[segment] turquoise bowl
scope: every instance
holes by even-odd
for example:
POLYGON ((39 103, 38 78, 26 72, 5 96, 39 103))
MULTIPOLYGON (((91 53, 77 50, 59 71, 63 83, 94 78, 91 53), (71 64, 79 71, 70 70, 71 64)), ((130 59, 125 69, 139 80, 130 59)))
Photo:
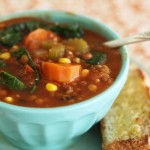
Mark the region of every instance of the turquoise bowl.
MULTIPOLYGON (((22 150, 63 150, 75 140, 78 137, 89 130, 92 126, 103 118, 109 110, 122 88, 127 78, 128 71, 129 65, 129 58, 125 47, 123 47, 119 50, 122 56, 122 65, 121 70, 117 78, 113 84, 106 90, 102 93, 83 102, 67 106, 52 108, 29 108, 11 105, 6 103, 0 102, 0 132, 13 144, 18 147, 22 150)), ((5 21, 9 19, 23 17, 34 17, 41 18, 47 21, 65 23, 77 23, 84 27, 93 31, 105 37, 109 40, 118 38, 118 36, 110 29, 105 25, 91 18, 71 13, 59 11, 49 11, 33 10, 31 11, 19 12, 12 14, 6 16, 0 17, 0 22, 5 21)))

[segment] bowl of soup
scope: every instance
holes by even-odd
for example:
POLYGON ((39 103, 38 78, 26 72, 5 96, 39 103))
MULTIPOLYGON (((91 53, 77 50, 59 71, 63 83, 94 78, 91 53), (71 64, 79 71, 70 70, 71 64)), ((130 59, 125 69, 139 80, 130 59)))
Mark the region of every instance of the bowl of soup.
POLYGON ((21 149, 34 150, 63 150, 75 139, 87 131, 96 123, 104 117, 112 105, 122 88, 126 80, 129 66, 129 58, 125 47, 113 49, 103 46, 103 42, 118 38, 117 34, 115 33, 105 25, 91 18, 71 13, 60 11, 49 11, 34 10, 30 11, 20 12, 1 17, 0 22, 0 132, 13 144, 21 149))

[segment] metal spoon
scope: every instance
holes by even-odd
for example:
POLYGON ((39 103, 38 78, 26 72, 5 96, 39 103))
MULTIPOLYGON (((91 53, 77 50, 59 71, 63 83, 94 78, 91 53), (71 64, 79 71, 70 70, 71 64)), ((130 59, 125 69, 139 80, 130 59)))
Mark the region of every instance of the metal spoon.
POLYGON ((126 38, 118 39, 110 41, 104 42, 103 45, 111 48, 120 47, 121 46, 130 44, 135 43, 142 42, 150 40, 150 32, 143 32, 145 33, 141 33, 127 37, 126 38))

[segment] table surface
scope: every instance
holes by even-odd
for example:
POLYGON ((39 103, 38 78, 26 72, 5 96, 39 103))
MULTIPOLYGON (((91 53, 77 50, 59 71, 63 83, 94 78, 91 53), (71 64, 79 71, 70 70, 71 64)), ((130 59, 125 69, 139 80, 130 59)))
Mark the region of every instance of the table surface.
MULTIPOLYGON (((63 10, 71 12, 77 13, 95 18, 106 24, 111 28, 115 30, 120 36, 120 37, 124 37, 130 35, 146 31, 150 31, 150 0, 96 0, 0 0, 0 16, 11 13, 19 11, 35 9, 54 10, 63 10)), ((142 42, 144 43, 139 43, 127 46, 129 53, 130 57, 133 58, 139 62, 143 66, 148 69, 150 66, 150 42, 142 42)))
MULTIPOLYGON (((38 9, 59 10, 63 10, 89 16, 93 18, 95 18, 106 24, 113 29, 122 37, 123 37, 134 34, 139 32, 150 31, 150 10, 149 8, 150 4, 150 0, 95 0, 79 0, 81 1, 75 0, 0 0, 0 16, 10 13, 18 11, 34 9, 38 9)), ((142 42, 144 43, 140 43, 127 46, 130 56, 133 57, 148 68, 150 67, 150 49, 149 51, 150 46, 150 42, 142 42)))

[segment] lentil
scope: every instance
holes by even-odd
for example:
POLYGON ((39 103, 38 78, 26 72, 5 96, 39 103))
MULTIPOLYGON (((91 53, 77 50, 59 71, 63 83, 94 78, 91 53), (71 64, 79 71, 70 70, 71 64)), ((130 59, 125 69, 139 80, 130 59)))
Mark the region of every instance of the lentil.
POLYGON ((100 68, 101 73, 102 72, 106 72, 104 73, 109 74, 110 72, 110 70, 108 66, 104 65, 100 68))
POLYGON ((30 101, 34 100, 38 97, 35 95, 31 95, 29 98, 30 101))
POLYGON ((99 83, 100 81, 100 79, 96 79, 95 82, 95 83, 99 83))
POLYGON ((80 84, 82 86, 86 86, 87 85, 87 81, 81 81, 80 84))
POLYGON ((72 62, 79 63, 81 62, 80 58, 76 57, 72 60, 74 61, 72 62))
POLYGON ((70 94, 74 92, 72 91, 74 90, 70 89, 66 91, 66 94, 70 94))
POLYGON ((91 59, 93 57, 91 53, 89 52, 85 53, 82 55, 82 58, 86 59, 84 60, 91 59))
POLYGON ((95 92, 97 90, 97 86, 94 84, 89 84, 88 87, 89 91, 91 91, 95 92))
POLYGON ((37 98, 36 100, 35 98, 35 103, 40 105, 41 104, 45 101, 41 98, 37 98))
POLYGON ((83 77, 86 77, 89 73, 90 71, 87 69, 83 69, 81 73, 82 78, 83 77))
POLYGON ((26 64, 28 61, 28 57, 26 55, 22 55, 20 59, 21 63, 26 64))

